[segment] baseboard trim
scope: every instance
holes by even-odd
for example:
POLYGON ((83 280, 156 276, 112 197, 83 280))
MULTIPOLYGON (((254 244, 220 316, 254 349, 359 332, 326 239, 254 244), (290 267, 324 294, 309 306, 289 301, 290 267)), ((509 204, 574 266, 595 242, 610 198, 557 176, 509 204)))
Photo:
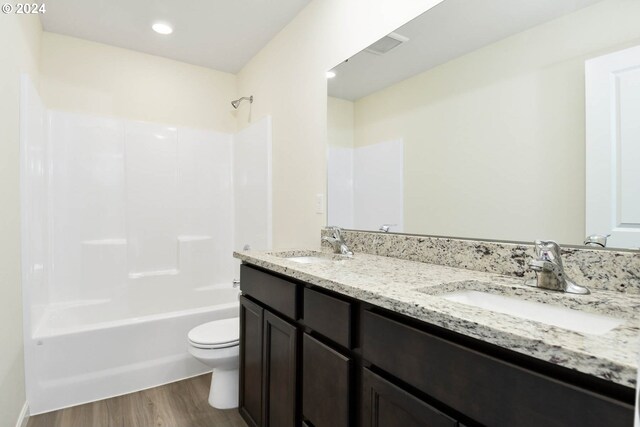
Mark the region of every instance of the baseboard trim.
POLYGON ((28 423, 29 417, 29 408, 27 402, 25 402, 20 413, 18 418, 16 422, 16 427, 26 427, 28 423))

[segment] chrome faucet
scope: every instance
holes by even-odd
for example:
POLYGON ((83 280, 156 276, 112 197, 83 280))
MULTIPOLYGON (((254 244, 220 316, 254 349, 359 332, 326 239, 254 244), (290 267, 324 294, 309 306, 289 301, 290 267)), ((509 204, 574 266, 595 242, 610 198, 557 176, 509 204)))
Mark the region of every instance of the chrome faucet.
POLYGON ((608 235, 602 235, 594 234, 586 237, 583 243, 585 246, 606 247, 607 243, 607 238, 611 236, 610 234, 608 235))
POLYGON ((338 227, 333 226, 326 229, 332 232, 331 237, 324 236, 321 240, 330 243, 333 248, 334 253, 349 256, 353 256, 353 253, 348 247, 344 241, 341 234, 342 230, 338 227))
POLYGON ((536 274, 536 279, 526 280, 525 284, 530 286, 576 294, 589 294, 590 292, 588 288, 578 285, 566 276, 561 258, 560 246, 555 241, 543 241, 538 240, 534 241, 536 257, 529 262, 529 266, 536 274))

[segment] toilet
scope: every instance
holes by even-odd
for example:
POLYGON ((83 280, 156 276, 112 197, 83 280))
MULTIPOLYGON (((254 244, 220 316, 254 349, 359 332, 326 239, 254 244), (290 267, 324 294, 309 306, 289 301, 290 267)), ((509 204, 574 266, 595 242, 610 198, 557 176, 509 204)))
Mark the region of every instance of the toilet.
POLYGON ((194 328, 188 333, 189 347, 189 353, 203 363, 212 368, 213 372, 211 386, 208 401, 211 406, 218 409, 229 409, 238 407, 239 361, 239 318, 222 319, 202 324, 194 328))

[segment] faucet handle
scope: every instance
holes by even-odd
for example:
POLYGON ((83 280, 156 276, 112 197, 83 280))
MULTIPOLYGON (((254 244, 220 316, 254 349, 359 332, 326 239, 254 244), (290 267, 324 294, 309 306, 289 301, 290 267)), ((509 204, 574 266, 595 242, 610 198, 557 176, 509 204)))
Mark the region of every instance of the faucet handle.
POLYGON ((536 258, 540 260, 550 261, 555 263, 562 267, 561 253, 560 246, 555 241, 549 240, 537 240, 534 242, 535 248, 536 258))
POLYGON ((327 226, 326 228, 327 230, 332 232, 332 237, 335 239, 341 240, 341 233, 342 229, 340 227, 336 226, 327 226))
POLYGON ((554 241, 549 240, 545 241, 537 239, 534 243, 536 255, 536 258, 529 262, 529 267, 536 272, 536 279, 524 281, 526 285, 535 286, 541 288, 562 291, 567 293, 580 294, 589 294, 590 292, 588 288, 578 285, 567 277, 562 263, 560 246, 554 241))
POLYGON ((611 236, 611 234, 605 235, 604 235, 593 234, 586 237, 583 243, 586 246, 593 246, 606 247, 607 243, 607 238, 611 236))

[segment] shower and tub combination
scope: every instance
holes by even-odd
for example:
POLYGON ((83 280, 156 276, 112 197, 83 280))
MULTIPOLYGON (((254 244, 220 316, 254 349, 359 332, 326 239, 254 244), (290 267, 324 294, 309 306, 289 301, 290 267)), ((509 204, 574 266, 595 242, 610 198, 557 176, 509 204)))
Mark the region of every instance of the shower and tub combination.
POLYGON ((187 333, 199 324, 238 316, 238 289, 232 285, 238 269, 231 252, 247 245, 257 249, 271 247, 271 121, 267 116, 235 134, 132 121, 125 119, 47 110, 27 76, 23 77, 21 99, 21 175, 25 366, 27 397, 32 415, 147 388, 207 372, 211 369, 188 354, 187 333))

